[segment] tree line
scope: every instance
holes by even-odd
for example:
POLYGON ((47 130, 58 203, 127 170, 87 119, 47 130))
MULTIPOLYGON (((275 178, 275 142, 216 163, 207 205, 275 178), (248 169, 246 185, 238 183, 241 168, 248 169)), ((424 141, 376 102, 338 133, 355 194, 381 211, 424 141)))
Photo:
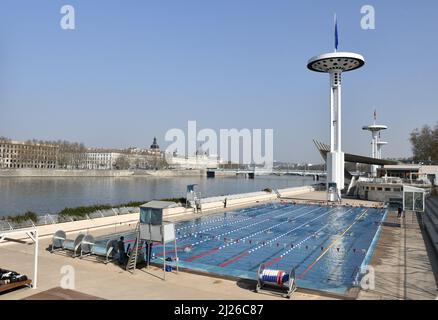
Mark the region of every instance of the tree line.
MULTIPOLYGON (((84 143, 78 142, 72 142, 64 140, 49 140, 29 139, 24 142, 28 144, 38 145, 48 145, 58 147, 58 150, 56 160, 56 165, 58 169, 83 169, 85 159, 84 155, 88 152, 115 152, 121 154, 116 160, 114 164, 114 169, 122 170, 131 169, 159 169, 166 168, 168 165, 166 161, 161 157, 153 156, 141 153, 137 154, 132 154, 129 149, 123 150, 109 150, 97 149, 89 150, 84 143)), ((31 151, 27 152, 22 152, 20 155, 21 161, 32 160, 36 155, 31 151)), ((12 140, 6 137, 0 136, 0 141, 10 142, 12 140)))
POLYGON ((410 140, 412 147, 413 156, 413 160, 417 162, 438 162, 438 122, 433 127, 426 125, 419 129, 415 129, 410 135, 410 140))

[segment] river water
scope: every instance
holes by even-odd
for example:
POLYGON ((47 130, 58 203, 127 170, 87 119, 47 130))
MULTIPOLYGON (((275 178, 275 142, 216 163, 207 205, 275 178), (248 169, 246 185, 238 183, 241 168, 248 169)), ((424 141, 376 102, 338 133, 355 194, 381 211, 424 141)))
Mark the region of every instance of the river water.
POLYGON ((259 191, 268 187, 273 188, 286 188, 314 184, 312 177, 283 176, 256 176, 255 179, 250 179, 234 177, 219 177, 211 179, 200 177, 134 177, 114 178, 110 177, 50 178, 0 178, 0 216, 21 214, 27 211, 31 211, 41 214, 58 212, 66 207, 73 207, 100 204, 108 204, 115 205, 132 201, 148 201, 154 199, 177 197, 185 197, 186 185, 191 184, 197 184, 197 191, 201 192, 201 197, 226 195, 240 193, 259 191))

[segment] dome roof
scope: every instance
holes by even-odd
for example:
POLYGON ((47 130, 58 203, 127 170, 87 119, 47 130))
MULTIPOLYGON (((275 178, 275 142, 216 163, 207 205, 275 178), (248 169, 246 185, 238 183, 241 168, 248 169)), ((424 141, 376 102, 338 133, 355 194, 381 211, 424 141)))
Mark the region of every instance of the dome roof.
POLYGON ((150 147, 150 149, 152 149, 156 150, 160 149, 159 144, 158 146, 156 138, 155 136, 152 144, 150 147))

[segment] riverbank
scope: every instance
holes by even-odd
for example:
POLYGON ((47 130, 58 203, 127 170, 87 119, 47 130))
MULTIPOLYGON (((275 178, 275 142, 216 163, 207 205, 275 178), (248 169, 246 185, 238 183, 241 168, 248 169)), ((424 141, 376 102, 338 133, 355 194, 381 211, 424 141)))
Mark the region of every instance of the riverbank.
POLYGON ((205 170, 128 170, 75 170, 53 169, 0 169, 0 178, 5 177, 122 177, 143 176, 166 177, 195 176, 205 176, 205 170))

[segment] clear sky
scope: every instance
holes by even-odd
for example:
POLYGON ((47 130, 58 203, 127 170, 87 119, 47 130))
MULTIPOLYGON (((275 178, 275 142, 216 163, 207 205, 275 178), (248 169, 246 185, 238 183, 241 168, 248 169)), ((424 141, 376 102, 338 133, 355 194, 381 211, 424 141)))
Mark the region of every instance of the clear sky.
POLYGON ((137 0, 114 1, 110 0, 0 0, 0 134, 15 139, 62 139, 84 142, 87 146, 104 147, 150 146, 154 135, 163 146, 165 132, 171 128, 185 128, 188 120, 197 120, 199 128, 274 128, 274 160, 302 162, 322 162, 312 142, 313 137, 329 143, 329 81, 327 75, 310 72, 306 67, 307 60, 314 55, 333 50, 333 13, 337 13, 339 22, 340 50, 362 53, 367 61, 365 68, 343 75, 343 138, 345 151, 370 155, 370 135, 360 128, 372 122, 373 111, 376 107, 379 120, 391 128, 381 136, 391 144, 383 150, 384 157, 410 156, 409 134, 415 127, 438 122, 438 0, 409 1, 331 0, 296 1, 288 0, 137 0), (61 18, 60 9, 66 3, 76 8, 76 30, 61 30, 59 23, 61 18), (376 30, 362 30, 360 26, 362 5, 374 5, 376 12, 376 30))

